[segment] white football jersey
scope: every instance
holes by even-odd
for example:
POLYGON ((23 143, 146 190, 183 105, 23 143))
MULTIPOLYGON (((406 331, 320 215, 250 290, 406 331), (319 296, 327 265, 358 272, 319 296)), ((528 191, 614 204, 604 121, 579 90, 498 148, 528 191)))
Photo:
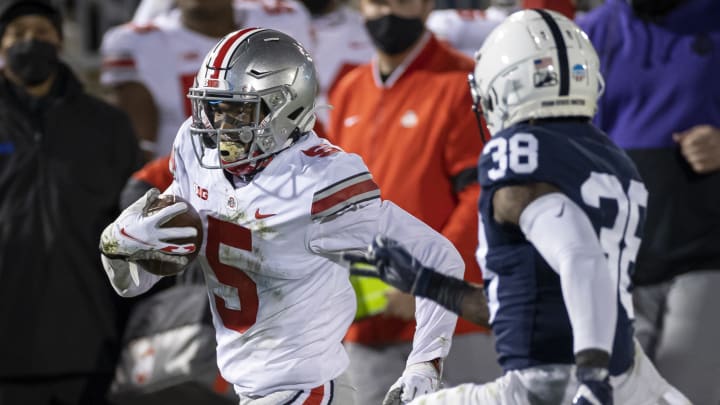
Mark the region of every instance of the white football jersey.
POLYGON ((312 21, 313 39, 312 53, 315 60, 320 82, 320 94, 316 104, 321 107, 318 112, 318 117, 323 124, 327 124, 329 112, 321 106, 327 105, 328 94, 343 75, 358 66, 369 62, 374 52, 374 48, 364 25, 362 17, 357 11, 346 6, 341 6, 332 12, 321 16, 313 17, 312 21))
MULTIPOLYGON (((191 105, 186 96, 205 55, 216 45, 220 38, 208 37, 186 28, 182 25, 180 10, 173 9, 154 18, 150 24, 138 25, 131 23, 112 28, 105 34, 101 48, 103 63, 100 81, 103 85, 112 86, 128 82, 139 82, 146 86, 155 101, 159 116, 155 152, 156 157, 170 153, 177 130, 186 118, 191 115, 191 105)), ((300 3, 293 0, 274 0, 248 1, 234 1, 235 17, 239 27, 263 27, 276 29, 285 32, 303 44, 311 44, 309 14, 300 3)))
POLYGON ((191 113, 189 100, 185 96, 192 85, 199 66, 208 51, 217 43, 218 38, 208 37, 187 29, 180 24, 178 9, 169 13, 157 17, 152 24, 140 26, 132 24, 128 24, 112 28, 105 34, 101 48, 103 59, 101 83, 108 86, 112 86, 129 82, 140 82, 146 87, 154 99, 158 112, 158 131, 156 140, 155 155, 162 156, 170 153, 177 129, 191 113))
POLYGON ((440 9, 431 11, 426 23, 427 27, 440 39, 448 43, 456 49, 472 57, 482 44, 491 31, 503 21, 509 15, 516 9, 496 7, 492 6, 485 10, 475 9, 440 9))
MULTIPOLYGON (((355 315, 356 301, 346 265, 340 261, 340 251, 365 250, 376 234, 382 233, 400 241, 421 261, 445 273, 462 278, 464 262, 449 241, 423 223, 390 202, 381 202, 379 189, 359 156, 346 153, 311 132, 288 149, 280 153, 248 184, 235 188, 222 170, 201 168, 194 153, 187 120, 179 132, 171 162, 175 180, 165 193, 183 196, 197 209, 204 222, 204 242, 198 258, 204 270, 216 333, 218 362, 222 375, 242 395, 266 395, 276 391, 314 388, 339 376, 349 366, 342 340, 355 315)), ((457 317, 429 300, 418 298, 416 308, 417 329, 409 364, 446 356, 457 317)), ((140 270, 130 287, 122 290, 112 283, 121 295, 132 296, 148 290, 160 278, 140 270)), ((217 164, 217 149, 207 154, 208 163, 217 164)), ((124 276, 110 272, 111 281, 124 276)))
POLYGON ((233 4, 235 11, 235 20, 240 28, 260 27, 274 29, 287 34, 300 43, 308 51, 312 53, 313 45, 311 30, 311 16, 305 7, 298 0, 234 0, 233 4))
POLYGON ((131 21, 138 24, 148 24, 157 16, 165 13, 173 8, 175 0, 140 0, 140 1, 136 8, 131 21))

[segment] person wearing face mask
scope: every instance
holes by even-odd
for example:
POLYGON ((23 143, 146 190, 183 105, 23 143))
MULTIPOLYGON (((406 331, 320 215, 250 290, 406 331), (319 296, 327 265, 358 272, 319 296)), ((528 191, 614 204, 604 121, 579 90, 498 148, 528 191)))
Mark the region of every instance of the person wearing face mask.
POLYGON ((101 264, 97 257, 97 242, 103 225, 119 211, 117 203, 120 190, 139 162, 139 149, 129 119, 119 110, 85 93, 80 82, 58 56, 62 45, 61 15, 47 0, 14 1, 0 3, 0 99, 0 404, 104 404, 105 392, 114 370, 128 304, 119 301, 105 281, 101 264))
POLYGON ((664 377, 697 404, 719 404, 720 398, 717 382, 720 371, 720 351, 716 348, 720 337, 720 328, 715 310, 720 304, 720 199, 720 83, 717 77, 720 55, 720 2, 713 0, 608 0, 579 21, 598 52, 607 90, 599 102, 595 123, 626 151, 637 167, 649 191, 645 235, 652 235, 640 247, 633 277, 637 338, 664 377))
MULTIPOLYGON (((375 50, 372 61, 348 73, 330 95, 331 112, 327 138, 349 152, 356 153, 363 157, 381 188, 383 195, 429 225, 452 241, 464 259, 466 280, 482 283, 482 277, 474 256, 477 240, 477 204, 479 193, 476 165, 482 146, 481 130, 472 112, 472 101, 468 90, 467 77, 473 67, 473 60, 438 40, 424 25, 434 5, 433 0, 361 0, 360 10, 375 50)), ((358 403, 370 404, 406 402, 425 392, 436 390, 442 380, 448 385, 488 381, 500 375, 492 338, 488 330, 459 319, 447 360, 413 356, 414 300, 404 293, 362 278, 354 278, 359 308, 366 310, 359 314, 345 339, 351 359, 349 373, 357 387, 358 403)))

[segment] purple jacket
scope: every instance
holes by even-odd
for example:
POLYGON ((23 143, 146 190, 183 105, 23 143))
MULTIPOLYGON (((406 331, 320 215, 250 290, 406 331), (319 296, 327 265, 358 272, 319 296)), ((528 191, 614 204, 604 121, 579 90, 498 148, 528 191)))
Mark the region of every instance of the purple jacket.
POLYGON ((621 147, 627 149, 665 147, 675 147, 671 134, 699 124, 712 124, 720 128, 720 0, 688 0, 659 23, 649 23, 636 18, 626 0, 605 0, 607 1, 580 20, 579 24, 588 34, 600 57, 602 73, 608 86, 600 100, 595 123, 621 147))
POLYGON ((580 26, 587 32, 600 57, 601 70, 606 82, 605 94, 600 98, 595 123, 633 159, 649 191, 644 238, 638 255, 634 280, 638 284, 652 284, 689 271, 720 268, 720 173, 699 176, 689 167, 672 138, 672 134, 700 124, 709 124, 720 128, 720 0, 688 0, 661 20, 650 22, 637 18, 626 0, 607 0, 579 21, 580 26))

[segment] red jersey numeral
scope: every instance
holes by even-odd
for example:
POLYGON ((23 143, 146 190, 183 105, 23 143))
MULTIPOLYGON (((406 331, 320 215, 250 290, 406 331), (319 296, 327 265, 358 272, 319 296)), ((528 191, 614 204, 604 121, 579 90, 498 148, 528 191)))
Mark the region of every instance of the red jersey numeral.
POLYGON ((191 116, 192 112, 190 99, 186 96, 189 90, 194 84, 196 73, 191 74, 184 74, 179 77, 181 86, 181 97, 183 101, 184 107, 185 117, 191 116))
POLYGON ((250 230, 239 225, 208 216, 208 234, 206 250, 206 257, 214 274, 221 284, 236 289, 240 305, 240 310, 229 308, 226 304, 227 297, 221 297, 214 292, 215 306, 226 328, 243 333, 256 322, 259 303, 256 284, 247 276, 243 270, 221 263, 219 257, 220 248, 221 244, 247 251, 252 251, 252 236, 250 230))
POLYGON ((457 9, 457 13, 462 20, 470 21, 480 19, 484 19, 486 18, 484 10, 470 9, 457 9))

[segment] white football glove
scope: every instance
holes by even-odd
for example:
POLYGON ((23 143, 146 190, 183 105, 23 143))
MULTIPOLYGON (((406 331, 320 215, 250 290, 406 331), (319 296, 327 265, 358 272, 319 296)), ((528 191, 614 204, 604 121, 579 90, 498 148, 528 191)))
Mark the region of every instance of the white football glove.
POLYGON ((434 365, 430 362, 421 362, 407 366, 402 375, 390 388, 385 397, 382 405, 398 405, 407 403, 420 396, 434 392, 439 388, 440 378, 438 371, 434 365))
POLYGON ((184 212, 188 209, 187 204, 182 201, 156 211, 147 217, 143 215, 144 209, 159 197, 160 191, 152 187, 146 194, 124 210, 115 221, 106 227, 101 236, 100 250, 103 254, 112 259, 121 258, 129 261, 146 260, 157 260, 175 263, 182 266, 187 265, 189 258, 184 256, 195 251, 196 247, 193 243, 179 245, 166 242, 168 240, 193 237, 197 235, 197 230, 193 227, 184 227, 162 228, 162 225, 177 215, 184 212))

